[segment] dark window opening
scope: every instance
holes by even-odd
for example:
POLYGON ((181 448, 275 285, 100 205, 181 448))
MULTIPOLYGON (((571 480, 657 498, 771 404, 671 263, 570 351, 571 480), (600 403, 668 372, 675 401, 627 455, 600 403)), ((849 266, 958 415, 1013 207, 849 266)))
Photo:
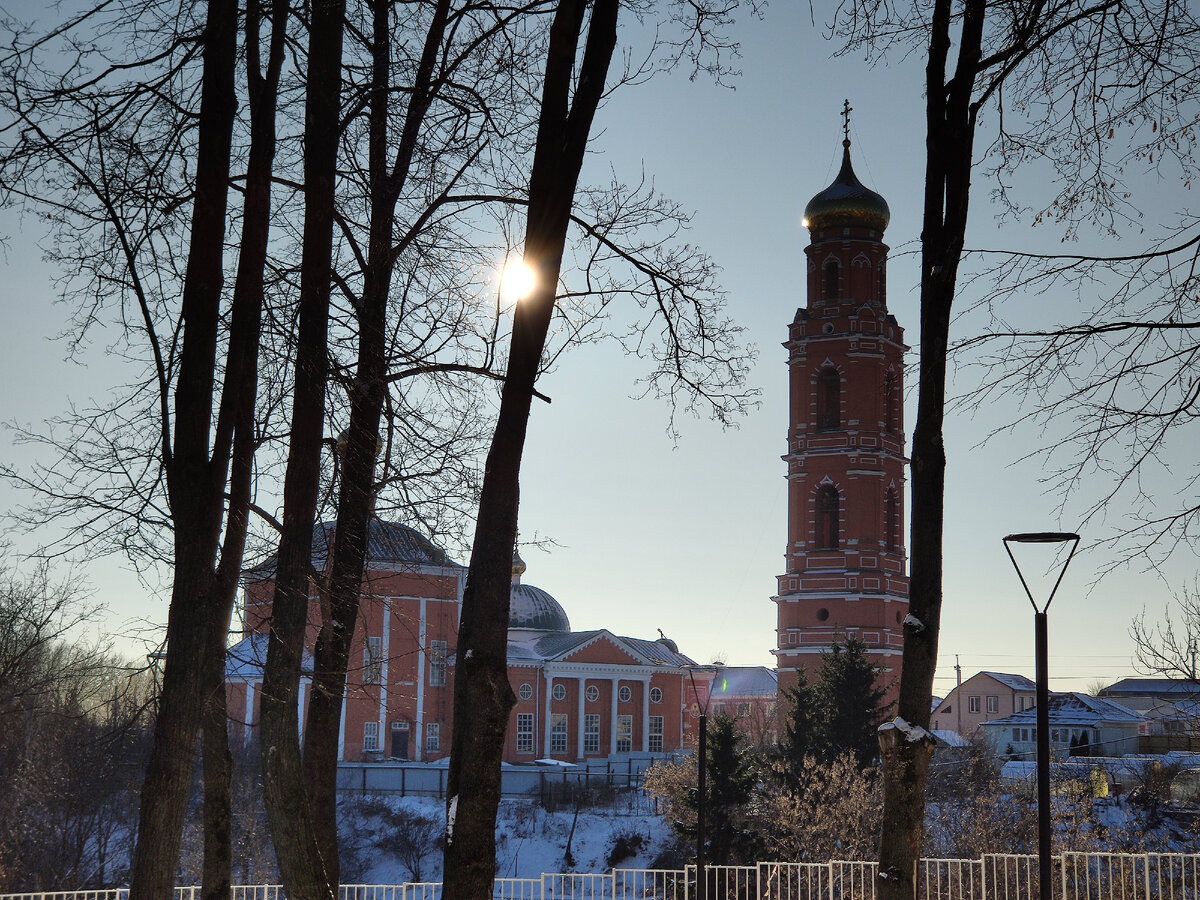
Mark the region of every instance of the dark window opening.
POLYGON ((839 544, 840 508, 840 498, 838 492, 834 487, 828 485, 821 488, 817 496, 816 539, 816 545, 818 549, 832 550, 838 549, 839 544))
POLYGON ((885 545, 888 552, 895 552, 898 547, 897 531, 898 505, 897 496, 894 488, 888 488, 885 500, 885 545))
POLYGON ((898 408, 896 384, 896 378, 894 374, 889 372, 885 377, 884 402, 885 428, 887 432, 892 433, 898 430, 897 412, 898 408))
POLYGON ((882 303, 886 301, 886 262, 881 262, 878 268, 878 301, 882 303))
POLYGON ((830 366, 822 370, 818 378, 817 391, 817 428, 822 429, 837 429, 840 425, 840 376, 837 370, 830 366))
POLYGON ((824 284, 823 297, 827 300, 833 300, 839 298, 839 265, 835 260, 830 260, 825 263, 823 268, 824 284))

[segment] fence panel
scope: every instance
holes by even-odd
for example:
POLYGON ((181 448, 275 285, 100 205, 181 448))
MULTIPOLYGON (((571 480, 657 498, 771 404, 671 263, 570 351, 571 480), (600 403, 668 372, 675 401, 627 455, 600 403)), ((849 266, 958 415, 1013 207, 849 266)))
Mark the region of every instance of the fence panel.
POLYGON ((945 859, 922 859, 919 868, 918 896, 926 900, 984 900, 987 896, 984 885, 983 863, 979 860, 945 859))
POLYGON ((614 900, 686 900, 687 882, 685 870, 615 869, 612 871, 614 900))
POLYGON ((426 883, 407 883, 401 886, 401 890, 398 900, 441 900, 442 888, 442 883, 424 882, 426 883))
POLYGON ((373 885, 359 884, 357 885, 340 885, 339 900, 402 900, 404 885, 373 885))
POLYGON ((758 868, 761 900, 830 900, 832 894, 831 869, 827 863, 759 863, 758 868))
POLYGON ((542 878, 496 878, 494 881, 493 900, 542 900, 542 878))
POLYGON ((841 860, 829 862, 831 885, 831 900, 876 900, 875 881, 878 866, 877 862, 841 860))
POLYGON ((614 879, 612 874, 559 873, 542 875, 542 900, 613 900, 614 879))
POLYGON ((281 885, 233 885, 231 892, 232 900, 284 900, 285 896, 281 885))

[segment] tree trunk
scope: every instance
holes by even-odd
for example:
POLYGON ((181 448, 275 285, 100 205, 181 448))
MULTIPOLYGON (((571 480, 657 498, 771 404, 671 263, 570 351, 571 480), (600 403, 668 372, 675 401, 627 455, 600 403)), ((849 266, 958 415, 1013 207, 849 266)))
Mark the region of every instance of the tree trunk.
POLYGON ((308 801, 299 742, 298 692, 308 606, 311 547, 317 497, 324 421, 328 320, 332 266, 332 238, 345 0, 319 0, 312 5, 307 76, 304 150, 305 200, 298 334, 290 445, 284 485, 284 505, 267 661, 264 673, 261 719, 261 757, 266 809, 284 889, 291 900, 331 900, 338 894, 318 847, 308 801))
POLYGON ((183 292, 183 333, 180 372, 175 391, 175 433, 172 453, 168 422, 162 422, 162 450, 175 532, 175 573, 168 619, 166 658, 152 749, 143 785, 137 838, 130 879, 130 895, 133 900, 171 900, 204 702, 203 661, 223 503, 224 482, 214 493, 209 455, 216 348, 223 277, 223 258, 232 129, 237 104, 234 84, 237 4, 228 0, 214 0, 208 5, 205 35, 195 194, 188 259, 183 292))
POLYGON ((601 97, 616 38, 618 0, 597 0, 592 6, 586 46, 573 99, 570 94, 587 2, 583 0, 564 0, 558 5, 551 28, 536 147, 530 181, 524 256, 537 275, 531 294, 518 303, 498 418, 487 460, 456 649, 453 739, 447 785, 447 818, 444 851, 444 900, 489 900, 495 876, 495 825, 500 796, 500 766, 509 714, 516 701, 508 679, 506 655, 512 557, 516 535, 521 461, 533 391, 554 305, 570 212, 594 113, 601 97))
MULTIPOLYGON (((950 0, 937 0, 932 18, 926 92, 927 114, 927 167, 922 239, 921 317, 918 410, 912 450, 912 489, 910 614, 920 625, 905 629, 898 717, 913 726, 929 729, 933 678, 936 667, 942 598, 945 471, 944 425, 947 360, 952 307, 967 225, 976 109, 971 103, 980 56, 984 9, 982 0, 968 0, 963 7, 959 52, 954 79, 946 83, 946 61, 951 45, 952 10, 950 0)), ((881 825, 878 894, 879 900, 913 900, 917 894, 917 865, 923 840, 926 777, 933 750, 932 739, 900 740, 896 730, 880 732, 884 771, 884 805, 881 825)))

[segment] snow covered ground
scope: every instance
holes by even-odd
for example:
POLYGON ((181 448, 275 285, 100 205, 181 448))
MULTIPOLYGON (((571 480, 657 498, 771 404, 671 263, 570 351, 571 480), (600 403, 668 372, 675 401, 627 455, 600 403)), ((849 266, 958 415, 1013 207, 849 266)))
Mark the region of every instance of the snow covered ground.
MULTIPOLYGON (((683 863, 675 859, 676 837, 663 817, 648 815, 614 815, 608 810, 575 812, 569 808, 549 812, 535 801, 505 800, 501 805, 497 833, 497 877, 536 878, 545 873, 572 872, 600 873, 614 868, 672 867, 683 863)), ((441 822, 445 813, 442 799, 415 797, 397 798, 377 795, 343 800, 341 830, 344 844, 350 845, 343 863, 343 882, 386 884, 441 880, 441 822), (429 841, 416 861, 403 847, 421 843, 429 841)))

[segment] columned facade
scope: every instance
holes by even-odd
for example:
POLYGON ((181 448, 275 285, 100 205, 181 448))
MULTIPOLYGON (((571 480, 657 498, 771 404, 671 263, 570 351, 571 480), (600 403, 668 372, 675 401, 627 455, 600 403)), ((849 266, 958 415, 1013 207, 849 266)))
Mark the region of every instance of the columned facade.
POLYGON ((812 678, 830 644, 853 637, 863 642, 883 672, 884 684, 898 680, 902 649, 902 627, 909 606, 904 521, 906 453, 903 414, 903 330, 886 307, 887 248, 882 239, 890 215, 884 198, 863 186, 853 172, 847 135, 842 167, 834 183, 809 203, 804 220, 811 234, 807 255, 807 303, 790 323, 787 343, 790 395, 787 451, 788 527, 785 574, 778 576, 776 664, 781 689, 793 684, 800 669, 812 678))

